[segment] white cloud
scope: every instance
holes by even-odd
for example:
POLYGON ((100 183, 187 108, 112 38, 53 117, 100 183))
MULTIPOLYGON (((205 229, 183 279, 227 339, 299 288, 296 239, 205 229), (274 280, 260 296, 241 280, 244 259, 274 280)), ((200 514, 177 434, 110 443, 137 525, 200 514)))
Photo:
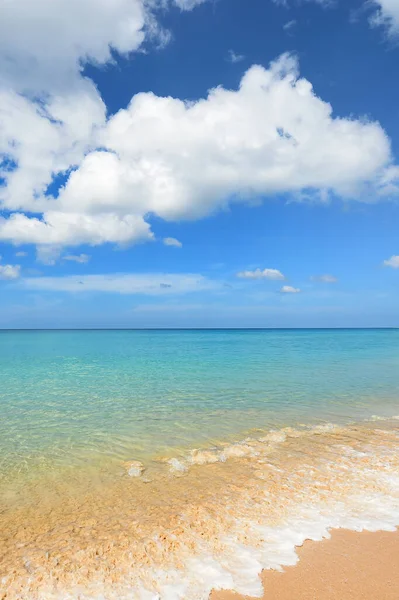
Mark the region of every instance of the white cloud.
POLYGON ((0 239, 16 244, 23 244, 30 243, 54 247, 71 246, 88 243, 94 246, 109 242, 122 244, 135 241, 153 240, 153 235, 150 231, 150 227, 141 216, 131 215, 121 216, 110 213, 101 213, 93 215, 81 213, 48 211, 44 216, 44 220, 28 217, 21 213, 13 213, 8 219, 0 217, 0 239))
POLYGON ((65 91, 65 86, 73 81, 77 81, 82 67, 81 63, 88 60, 103 65, 111 59, 111 48, 122 54, 126 54, 139 48, 144 40, 146 28, 147 14, 143 0, 51 0, 15 0, 11 2, 0 0, 3 7, 0 25, 0 70, 3 78, 19 91, 31 90, 48 92, 49 88, 65 91))
POLYGON ((6 265, 0 265, 0 279, 7 280, 12 280, 16 279, 20 277, 20 265, 12 265, 8 264, 6 265))
POLYGON ((290 31, 296 26, 297 22, 296 20, 291 20, 289 21, 283 25, 283 29, 288 32, 290 31))
POLYGON ((206 314, 210 309, 209 303, 203 304, 183 304, 180 302, 172 304, 167 304, 163 302, 159 304, 144 304, 133 307, 133 312, 154 313, 184 313, 188 311, 202 311, 206 314))
MULTIPOLYGON (((9 220, 1 219, 1 239, 17 244, 26 237, 27 243, 44 244, 53 246, 79 243, 76 236, 89 240, 94 235, 102 243, 109 236, 126 238, 126 228, 137 230, 131 222, 109 215, 104 219, 98 216, 63 214, 56 205, 54 212, 45 210, 51 204, 45 197, 47 186, 51 183, 53 174, 61 174, 80 164, 87 152, 96 146, 97 130, 105 125, 105 106, 95 86, 81 76, 82 64, 87 60, 101 65, 111 60, 111 49, 123 54, 139 49, 150 24, 150 16, 141 0, 52 0, 16 0, 7 4, 0 22, 0 152, 17 167, 1 174, 7 181, 1 193, 2 206, 8 210, 26 211, 30 209, 43 214, 43 220, 29 219, 22 214, 12 214, 9 220), (99 236, 93 231, 98 228, 99 236)), ((142 218, 134 218, 140 231, 142 218)))
POLYGON ((77 255, 69 255, 63 256, 63 260, 79 263, 84 264, 88 263, 90 259, 90 256, 82 253, 83 254, 77 255))
POLYGON ((163 240, 164 245, 169 246, 171 246, 181 248, 183 245, 180 241, 175 238, 169 237, 165 238, 163 240))
POLYGON ((397 36, 399 33, 399 4, 398 0, 372 0, 372 2, 377 8, 370 20, 373 26, 384 26, 390 36, 397 36))
MULTIPOLYGON (((41 258, 59 254, 63 247, 109 243, 124 244, 154 239, 145 217, 152 213, 165 220, 197 219, 237 202, 249 202, 255 197, 286 193, 299 199, 304 192, 323 199, 331 193, 361 200, 373 193, 396 193, 389 140, 379 124, 355 119, 332 118, 332 107, 315 95, 309 82, 299 78, 297 61, 293 56, 283 55, 267 69, 254 65, 244 76, 238 90, 213 89, 206 98, 191 103, 143 92, 134 96, 128 107, 107 120, 105 106, 93 83, 81 76, 82 64, 88 60, 102 65, 111 59, 111 49, 123 54, 139 49, 146 35, 159 32, 147 4, 139 0, 36 0, 17 0, 8 4, 0 25, 0 54, 9 58, 0 65, 0 150, 7 158, 7 166, 0 173, 7 183, 0 190, 1 208, 13 214, 0 220, 0 240, 16 244, 37 244, 41 258), (54 177, 66 180, 57 197, 47 196, 46 192, 54 177), (42 98, 40 102, 20 93, 26 90, 42 98), (40 214, 40 218, 25 216, 24 212, 40 214)), ((174 0, 178 7, 187 11, 201 2, 174 0)))
POLYGON ((18 257, 25 257, 29 254, 27 252, 23 251, 19 251, 15 253, 15 256, 18 257))
POLYGON ((297 288, 290 286, 286 285, 282 287, 280 291, 281 293, 294 294, 300 293, 302 291, 298 288, 297 288))
POLYGON ((335 283, 339 280, 334 276, 329 274, 323 274, 325 275, 313 276, 312 275, 311 280, 316 282, 329 283, 335 283))
MULTIPOLYGON (((150 7, 157 4, 140 0, 45 0, 15 0, 11 2, 0 0, 0 5, 4 5, 0 22, 0 177, 6 181, 0 192, 1 207, 10 211, 33 211, 43 214, 43 221, 51 227, 39 226, 35 218, 32 223, 24 221, 32 235, 28 237, 28 243, 54 244, 46 238, 51 231, 59 244, 64 244, 65 225, 70 229, 74 228, 71 217, 62 214, 57 205, 46 198, 46 191, 54 176, 68 176, 69 169, 78 167, 86 153, 98 146, 98 130, 106 125, 105 106, 94 84, 82 75, 84 63, 91 62, 100 65, 112 61, 112 51, 124 55, 140 49, 145 39, 157 39, 158 44, 165 42, 168 36, 157 23, 150 7), (57 216, 51 213, 54 207, 57 216)), ((21 218, 12 216, 10 225, 4 231, 6 241, 13 228, 12 242, 19 243, 21 218)), ((125 214, 117 219, 125 222, 131 220, 142 221, 142 215, 125 214)), ((169 0, 184 9, 191 8, 197 3, 169 0)), ((100 229, 108 229, 107 221, 115 219, 111 212, 100 225, 100 229)), ((91 215, 81 213, 78 220, 92 219, 91 215)), ((135 241, 137 233, 133 232, 128 241, 135 241)), ((92 233, 85 236, 89 244, 92 233)), ((72 233, 71 245, 75 244, 72 233)), ((120 229, 126 228, 122 222, 120 229)))
MULTIPOLYGON (((333 5, 335 0, 295 0, 296 3, 300 2, 298 3, 314 2, 323 6, 327 7, 333 5)), ((289 5, 295 3, 290 0, 272 0, 273 3, 279 6, 289 7, 289 5)))
POLYGON ((9 210, 26 210, 30 207, 38 212, 43 212, 48 204, 44 196, 47 187, 51 182, 53 173, 61 174, 82 161, 86 152, 96 145, 96 132, 105 122, 105 107, 94 86, 90 82, 83 80, 78 87, 67 92, 62 96, 50 97, 46 108, 13 91, 0 88, 0 152, 7 156, 18 165, 16 169, 2 173, 0 168, 0 176, 6 180, 6 187, 1 190, 0 195, 3 206, 9 210))
POLYGON ((68 90, 72 91, 84 83, 81 73, 86 62, 102 65, 112 61, 112 51, 125 56, 140 49, 145 41, 153 39, 161 44, 169 39, 168 32, 163 31, 156 19, 156 9, 162 5, 165 9, 174 4, 182 10, 190 10, 206 0, 34 0, 0 0, 1 13, 0 28, 0 85, 18 92, 32 92, 39 95, 55 92, 64 95, 68 90))
POLYGON ((386 266, 394 268, 399 268, 399 256, 395 255, 389 259, 384 261, 384 266, 386 266))
POLYGON ((62 246, 58 245, 52 245, 50 244, 46 245, 42 244, 37 246, 37 261, 47 265, 51 265, 51 266, 55 265, 57 261, 60 257, 62 250, 62 246))
POLYGON ((258 268, 258 269, 252 271, 250 270, 244 271, 237 273, 237 277, 247 279, 256 279, 283 280, 285 279, 284 275, 280 271, 276 269, 271 269, 269 268, 262 270, 258 268))
POLYGON ((182 10, 191 10, 197 6, 207 1, 208 0, 173 0, 175 5, 181 9, 182 10))
POLYGON ((178 294, 216 289, 220 287, 219 283, 208 279, 201 275, 195 274, 116 274, 102 275, 67 276, 63 277, 42 277, 28 278, 21 280, 21 285, 29 289, 48 291, 73 292, 106 292, 132 295, 139 294, 152 296, 178 294))
POLYGON ((228 53, 228 60, 232 63, 234 64, 240 62, 244 60, 245 56, 240 54, 235 53, 231 48, 228 53))

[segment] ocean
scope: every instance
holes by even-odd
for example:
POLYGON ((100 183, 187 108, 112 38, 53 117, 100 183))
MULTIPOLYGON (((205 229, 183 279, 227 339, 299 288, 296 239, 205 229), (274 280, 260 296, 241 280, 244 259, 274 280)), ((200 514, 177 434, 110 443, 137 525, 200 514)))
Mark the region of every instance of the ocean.
POLYGON ((296 563, 295 547, 305 539, 322 539, 332 527, 390 529, 399 524, 399 330, 369 330, 124 330, 94 331, 4 331, 0 333, 0 588, 9 598, 68 599, 129 599, 196 600, 208 598, 210 590, 226 588, 253 595, 260 595, 259 570, 296 563))

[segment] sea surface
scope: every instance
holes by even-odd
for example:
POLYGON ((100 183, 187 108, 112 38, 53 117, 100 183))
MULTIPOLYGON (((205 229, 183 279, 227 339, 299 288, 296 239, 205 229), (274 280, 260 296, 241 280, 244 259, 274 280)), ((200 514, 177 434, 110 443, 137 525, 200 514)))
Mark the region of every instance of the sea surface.
POLYGON ((226 588, 253 595, 262 593, 257 575, 262 568, 276 568, 296 562, 295 547, 307 537, 320 540, 333 527, 391 529, 399 524, 399 330, 150 330, 80 331, 2 331, 0 335, 0 590, 11 599, 122 599, 205 600, 213 588, 226 588))

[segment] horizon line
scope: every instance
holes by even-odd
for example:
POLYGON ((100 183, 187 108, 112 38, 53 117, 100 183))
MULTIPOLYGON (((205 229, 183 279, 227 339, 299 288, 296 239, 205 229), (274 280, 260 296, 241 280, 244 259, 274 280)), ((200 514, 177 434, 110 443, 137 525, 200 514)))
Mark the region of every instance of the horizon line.
POLYGON ((0 327, 0 332, 37 331, 304 331, 308 330, 331 331, 348 330, 352 331, 371 330, 398 330, 399 326, 369 326, 359 327, 355 326, 339 327, 313 327, 308 327, 141 327, 68 327, 64 328, 52 327, 44 327, 42 328, 28 327, 4 328, 0 327))

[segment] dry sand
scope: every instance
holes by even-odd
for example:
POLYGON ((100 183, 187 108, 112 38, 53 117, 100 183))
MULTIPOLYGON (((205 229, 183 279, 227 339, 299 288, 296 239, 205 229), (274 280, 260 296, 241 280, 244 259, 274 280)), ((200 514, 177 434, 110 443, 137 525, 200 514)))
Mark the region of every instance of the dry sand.
MULTIPOLYGON (((374 533, 356 533, 343 530, 333 531, 331 539, 320 542, 307 542, 298 550, 299 562, 295 567, 286 568, 284 572, 264 571, 262 575, 264 590, 263 600, 399 600, 399 530, 395 533, 380 532, 374 533)), ((238 600, 244 598, 232 592, 214 592, 211 596, 211 600, 238 600)))

